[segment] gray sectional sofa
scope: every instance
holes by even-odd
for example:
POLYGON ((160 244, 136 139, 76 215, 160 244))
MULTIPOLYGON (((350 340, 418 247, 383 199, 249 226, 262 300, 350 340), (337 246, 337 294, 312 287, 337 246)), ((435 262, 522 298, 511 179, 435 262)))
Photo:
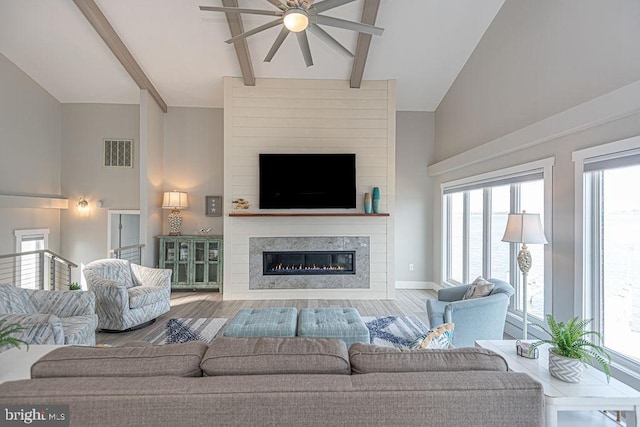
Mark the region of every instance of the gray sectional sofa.
POLYGON ((210 346, 200 342, 154 346, 107 348, 83 347, 63 347, 48 354, 32 366, 32 379, 0 384, 0 405, 18 404, 23 405, 69 405, 71 426, 259 426, 314 426, 355 425, 378 426, 415 425, 426 426, 544 426, 543 387, 527 375, 509 371, 503 358, 485 349, 467 348, 448 350, 402 350, 355 343, 348 350, 342 340, 315 338, 222 338, 214 339, 210 346))

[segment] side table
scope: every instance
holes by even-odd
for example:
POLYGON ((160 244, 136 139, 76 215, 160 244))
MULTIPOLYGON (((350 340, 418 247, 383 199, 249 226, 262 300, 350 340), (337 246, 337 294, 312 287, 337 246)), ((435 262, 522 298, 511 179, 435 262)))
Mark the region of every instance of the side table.
POLYGON ((19 348, 12 348, 0 353, 0 383, 17 380, 27 379, 31 378, 30 373, 31 367, 38 359, 57 348, 64 346, 62 345, 34 345, 27 347, 23 345, 19 348))
POLYGON ((548 370, 548 345, 544 345, 539 348, 540 355, 539 359, 527 359, 516 354, 516 340, 478 340, 475 346, 491 350, 504 357, 511 371, 526 373, 543 385, 545 397, 546 425, 552 427, 556 427, 558 423, 558 411, 597 410, 626 411, 626 422, 628 427, 637 427, 640 416, 640 392, 613 378, 607 383, 605 374, 593 367, 588 367, 585 371, 582 381, 576 384, 564 382, 551 376, 548 370))

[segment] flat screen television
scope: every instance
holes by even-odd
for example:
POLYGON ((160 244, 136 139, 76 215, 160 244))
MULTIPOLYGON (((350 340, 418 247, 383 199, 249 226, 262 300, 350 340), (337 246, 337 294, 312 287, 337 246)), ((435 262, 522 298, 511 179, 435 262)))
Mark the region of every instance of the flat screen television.
POLYGON ((259 201, 260 209, 287 209, 300 208, 307 209, 356 208, 356 165, 355 154, 259 154, 259 201))

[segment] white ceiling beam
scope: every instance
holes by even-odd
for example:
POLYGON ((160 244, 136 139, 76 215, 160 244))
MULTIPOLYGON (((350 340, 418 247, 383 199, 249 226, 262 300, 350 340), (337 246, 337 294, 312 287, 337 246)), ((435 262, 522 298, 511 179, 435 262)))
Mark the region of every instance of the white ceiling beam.
POLYGON ((135 59, 95 2, 94 0, 73 0, 76 5, 116 57, 140 89, 147 89, 163 111, 167 113, 167 105, 135 59))
MULTIPOLYGON (((358 36, 356 49, 352 69, 350 80, 350 88, 360 88, 361 84, 372 37, 372 35, 363 33, 359 33, 358 36)), ((361 23, 365 24, 374 25, 376 20, 380 4, 380 0, 365 0, 362 16, 361 23)))
MULTIPOLYGON (((255 86, 255 76, 250 55, 246 38, 234 42, 234 45, 244 82, 245 86, 255 86)), ((232 38, 244 33, 244 29, 240 13, 225 13, 232 38)), ((238 3, 237 0, 221 0, 224 7, 238 7, 238 3)))

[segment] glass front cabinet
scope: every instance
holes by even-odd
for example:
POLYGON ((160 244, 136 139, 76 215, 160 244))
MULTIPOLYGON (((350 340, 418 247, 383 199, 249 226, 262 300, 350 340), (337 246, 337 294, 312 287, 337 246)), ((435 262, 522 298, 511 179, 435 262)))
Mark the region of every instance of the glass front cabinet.
POLYGON ((159 236, 160 246, 159 267, 173 270, 171 282, 172 290, 217 290, 222 293, 222 256, 223 240, 222 236, 159 236))

